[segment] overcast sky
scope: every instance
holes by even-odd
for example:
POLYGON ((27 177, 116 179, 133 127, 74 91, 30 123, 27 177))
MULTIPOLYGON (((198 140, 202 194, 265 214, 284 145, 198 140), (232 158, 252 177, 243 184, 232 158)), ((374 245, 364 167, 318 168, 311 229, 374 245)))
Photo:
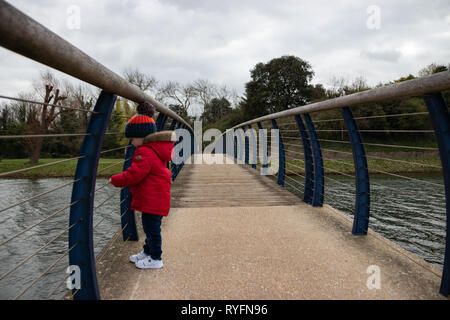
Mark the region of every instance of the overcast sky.
MULTIPOLYGON (((161 81, 174 80, 185 83, 200 78, 219 84, 225 84, 242 94, 246 82, 250 80, 249 70, 258 62, 266 62, 273 58, 285 55, 294 55, 310 62, 315 72, 313 83, 321 83, 328 87, 333 76, 342 76, 350 81, 359 76, 365 77, 370 85, 387 82, 412 73, 416 75, 421 68, 432 62, 446 64, 450 63, 450 0, 371 1, 229 0, 68 0, 10 0, 11 4, 61 36, 112 70, 120 74, 128 67, 135 67, 161 81), (79 8, 80 14, 80 24, 78 30, 75 16, 79 8)), ((45 67, 28 59, 0 48, 0 94, 14 95, 21 91, 30 90, 32 82, 45 67)))

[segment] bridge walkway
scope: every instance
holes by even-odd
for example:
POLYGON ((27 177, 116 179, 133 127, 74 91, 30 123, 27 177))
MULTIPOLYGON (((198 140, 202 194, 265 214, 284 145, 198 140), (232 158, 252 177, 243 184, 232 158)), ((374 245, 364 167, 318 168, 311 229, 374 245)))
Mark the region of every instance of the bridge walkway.
POLYGON ((270 178, 259 175, 257 171, 244 165, 198 165, 186 164, 172 187, 172 207, 168 217, 164 218, 162 227, 164 268, 157 270, 140 270, 128 261, 130 255, 140 251, 144 237, 140 226, 140 242, 123 242, 121 237, 106 246, 108 251, 97 264, 100 291, 102 299, 374 299, 444 299, 439 293, 441 271, 369 229, 368 236, 353 236, 351 232, 352 220, 337 210, 327 205, 321 208, 313 208, 279 186, 270 178), (379 289, 367 287, 368 278, 375 279, 377 275, 367 273, 369 266, 377 266, 379 270, 379 289))

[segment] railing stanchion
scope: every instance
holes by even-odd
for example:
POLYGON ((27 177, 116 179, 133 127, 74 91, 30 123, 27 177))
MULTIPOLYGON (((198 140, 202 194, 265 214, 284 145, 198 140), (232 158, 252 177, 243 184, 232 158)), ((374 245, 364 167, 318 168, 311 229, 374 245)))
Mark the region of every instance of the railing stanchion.
POLYGON ((244 143, 245 147, 244 148, 244 154, 245 164, 248 165, 249 163, 249 140, 248 133, 247 135, 248 130, 245 130, 245 126, 243 129, 244 135, 244 143))
MULTIPOLYGON (((179 155, 180 155, 182 161, 177 170, 177 176, 182 169, 185 163, 185 159, 184 146, 180 151, 179 155)), ((182 124, 180 129, 184 129, 185 131, 186 127, 183 125, 182 124)), ((179 140, 180 142, 184 140, 184 137, 180 137, 181 139, 179 140)))
POLYGON ((283 142, 281 133, 278 127, 277 123, 275 119, 271 120, 273 128, 278 131, 278 157, 279 163, 278 174, 278 178, 277 182, 280 186, 285 187, 285 182, 284 184, 285 176, 285 155, 283 142))
POLYGON ((248 125, 249 131, 251 136, 252 144, 251 142, 252 148, 252 158, 251 165, 253 169, 256 169, 257 167, 257 142, 255 132, 252 127, 252 125, 248 125))
POLYGON ((165 114, 161 113, 160 112, 157 118, 156 123, 157 130, 158 132, 163 130, 167 119, 169 117, 165 114))
POLYGON ((233 143, 234 151, 234 157, 237 161, 237 148, 238 150, 237 143, 237 138, 234 134, 234 145, 233 143))
POLYGON ((312 147, 313 152, 314 166, 314 187, 313 200, 312 205, 315 207, 319 207, 323 205, 324 195, 324 176, 323 161, 321 149, 315 129, 314 125, 311 118, 309 114, 303 114, 308 129, 312 147))
POLYGON ((259 131, 259 142, 260 140, 259 147, 259 151, 263 158, 262 161, 261 174, 263 175, 267 175, 268 171, 268 151, 267 138, 266 136, 263 128, 261 122, 257 122, 257 124, 259 131))
MULTIPOLYGON (((139 239, 136 223, 135 216, 135 211, 131 209, 132 196, 129 187, 121 188, 120 195, 120 213, 122 230, 123 241, 138 241, 139 239)), ((129 159, 124 162, 122 171, 126 171, 130 167, 132 163, 132 158, 136 148, 132 145, 130 139, 129 145, 130 147, 126 149, 125 159, 129 159)))
MULTIPOLYGON (((171 178, 173 182, 181 169, 181 163, 179 164, 175 163, 172 158, 171 163, 171 171, 172 173, 171 178)), ((177 135, 177 140, 174 144, 174 147, 179 144, 182 140, 182 139, 181 135, 179 138, 177 135)), ((177 122, 174 129, 176 130, 181 128, 181 124, 178 122, 177 122)), ((178 160, 181 155, 182 151, 183 150, 179 151, 178 156, 177 154, 173 155, 176 156, 178 160)), ((173 121, 172 124, 173 126, 173 121)))
POLYGON ((76 171, 74 179, 83 179, 73 184, 71 203, 80 200, 81 201, 72 206, 70 212, 69 225, 72 225, 79 221, 79 223, 69 230, 69 242, 68 247, 71 248, 78 243, 69 254, 69 264, 80 267, 81 287, 73 298, 79 300, 96 300, 100 299, 100 295, 98 287, 93 242, 93 213, 95 190, 97 168, 104 137, 109 119, 117 97, 113 94, 102 91, 93 110, 99 113, 93 113, 89 121, 86 132, 92 134, 85 137, 82 144, 80 155, 87 155, 87 157, 78 160, 76 171))
POLYGON ((227 153, 226 142, 227 142, 225 133, 223 133, 222 136, 222 142, 223 154, 226 155, 227 153))
POLYGON ((370 184, 369 179, 368 166, 364 148, 362 141, 356 122, 350 109, 348 108, 342 108, 341 111, 343 118, 347 128, 352 149, 354 163, 356 184, 355 203, 355 208, 352 235, 367 235, 368 225, 369 225, 370 207, 370 184))
MULTIPOLYGON (((177 122, 175 119, 173 119, 170 125, 169 130, 172 131, 174 130, 177 122)), ((170 169, 171 169, 171 168, 169 164, 169 162, 167 162, 167 168, 170 169)))
POLYGON ((448 297, 450 290, 450 117, 448 107, 442 93, 437 93, 433 94, 426 94, 424 97, 434 129, 439 149, 440 157, 442 165, 445 189, 446 205, 446 242, 444 258, 443 271, 440 289, 440 293, 445 296, 448 297))
POLYGON ((305 181, 303 201, 308 204, 312 204, 314 188, 314 172, 313 157, 312 153, 310 140, 304 124, 300 116, 301 115, 296 115, 295 118, 301 136, 303 147, 304 152, 305 172, 305 181))

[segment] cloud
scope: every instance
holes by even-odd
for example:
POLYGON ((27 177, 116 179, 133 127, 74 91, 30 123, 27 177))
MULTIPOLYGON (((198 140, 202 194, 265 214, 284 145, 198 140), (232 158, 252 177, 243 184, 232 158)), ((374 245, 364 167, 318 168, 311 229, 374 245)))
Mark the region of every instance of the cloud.
POLYGON ((401 55, 401 51, 397 49, 393 49, 381 50, 374 49, 376 50, 365 50, 361 51, 361 55, 364 57, 368 58, 370 60, 378 60, 390 62, 398 62, 401 55))
MULTIPOLYGON (((163 81, 173 80, 187 82, 202 78, 234 88, 240 93, 244 92, 245 83, 251 79, 249 71, 256 64, 283 55, 294 55, 311 62, 316 75, 312 82, 327 84, 332 76, 340 75, 350 79, 363 75, 371 85, 392 80, 411 73, 415 74, 423 67, 432 62, 448 63, 448 53, 450 49, 450 25, 449 20, 450 2, 442 0, 425 2, 417 0, 402 2, 379 0, 376 5, 380 8, 380 29, 372 30, 367 28, 368 6, 373 5, 373 1, 355 1, 343 0, 335 1, 259 0, 231 0, 227 1, 211 0, 62 0, 58 1, 42 0, 16 0, 11 3, 112 70, 120 74, 126 67, 135 67, 163 81), (67 8, 72 5, 80 6, 81 14, 81 30, 67 29, 67 8)), ((12 94, 25 90, 44 67, 0 48, 0 94, 12 94)))

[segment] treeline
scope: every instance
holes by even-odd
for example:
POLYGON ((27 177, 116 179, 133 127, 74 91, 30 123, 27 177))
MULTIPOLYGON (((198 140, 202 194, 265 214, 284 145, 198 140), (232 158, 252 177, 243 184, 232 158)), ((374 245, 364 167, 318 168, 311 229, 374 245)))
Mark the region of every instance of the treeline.
MULTIPOLYGON (((32 91, 18 95, 15 100, 4 102, 0 105, 0 136, 63 134, 84 133, 91 113, 95 105, 100 90, 87 85, 74 86, 70 83, 59 80, 52 72, 48 71, 41 75, 39 80, 34 81, 32 91), (39 102, 42 104, 36 104, 28 101, 39 102)), ((236 106, 238 99, 236 92, 225 85, 216 85, 202 78, 185 85, 175 81, 159 82, 152 76, 142 73, 135 69, 128 69, 123 73, 126 79, 164 104, 188 121, 193 123, 196 118, 187 113, 195 107, 203 109, 201 118, 207 122, 214 122, 224 116, 236 106)), ((38 162, 39 158, 64 158, 78 156, 83 137, 84 136, 56 137, 5 138, 0 139, 0 158, 29 158, 32 163, 38 162)), ((123 134, 124 128, 128 119, 135 114, 136 107, 135 103, 119 97, 116 102, 107 130, 108 134, 104 137, 103 150, 111 150, 127 144, 127 140, 123 134)), ((124 152, 120 150, 115 152, 108 152, 107 157, 122 157, 124 152)))
MULTIPOLYGON (((205 79, 200 79, 184 84, 175 81, 161 82, 151 76, 134 69, 124 70, 124 77, 129 81, 170 108, 192 124, 196 118, 193 114, 199 114, 203 124, 203 130, 216 127, 222 131, 242 122, 271 113, 285 110, 320 101, 371 89, 364 78, 360 77, 350 82, 341 77, 334 77, 327 88, 321 84, 313 84, 314 71, 308 62, 294 56, 283 56, 264 63, 257 63, 250 72, 251 79, 245 86, 244 96, 238 96, 236 92, 225 85, 217 85, 205 79)), ((18 101, 4 101, 0 106, 0 134, 4 136, 84 133, 92 110, 99 94, 100 90, 84 84, 76 86, 60 80, 48 70, 34 82, 32 91, 17 95, 18 101), (26 101, 37 101, 45 105, 38 105, 26 101)), ((0 158, 29 158, 31 162, 37 162, 40 157, 51 158, 62 158, 78 156, 83 136, 72 136, 70 137, 0 139, 0 158)), ((387 101, 352 108, 355 117, 365 117, 407 113, 418 113, 428 111, 421 96, 408 99, 387 101)), ((135 112, 136 104, 120 97, 116 102, 103 144, 103 150, 113 149, 126 145, 127 141, 122 134, 126 122, 135 112)), ((382 117, 357 121, 361 130, 428 130, 432 128, 427 116, 418 115, 406 117, 382 117)), ((367 135, 369 140, 410 139, 433 139, 432 135, 416 134, 392 134, 385 132, 367 135)), ((419 71, 418 77, 448 70, 448 66, 433 63, 419 71)), ((319 122, 315 123, 318 130, 342 130, 343 121, 319 122)), ((340 112, 335 110, 312 114, 315 120, 341 119, 340 112)), ((342 132, 322 132, 320 137, 332 139, 342 138, 342 132)), ((411 75, 384 84, 380 83, 377 87, 412 79, 417 76, 411 75)), ((122 157, 124 152, 120 151, 108 153, 107 157, 122 157)), ((449 92, 444 92, 447 100, 450 96, 449 92)))
MULTIPOLYGON (((350 82, 342 77, 335 77, 331 79, 331 85, 327 89, 321 84, 312 84, 314 73, 309 63, 295 56, 285 56, 271 60, 267 63, 258 63, 251 71, 251 80, 246 85, 245 95, 235 109, 215 123, 210 124, 210 127, 216 127, 222 130, 252 119, 272 113, 297 107, 311 103, 339 97, 371 89, 364 78, 359 77, 350 82)), ((403 141, 434 140, 434 135, 427 133, 416 132, 401 133, 389 132, 389 130, 433 130, 428 115, 419 115, 399 117, 380 117, 358 120, 358 125, 361 130, 382 130, 383 132, 372 132, 363 134, 364 141, 403 141)), ((368 117, 399 114, 428 112, 423 97, 413 97, 408 99, 386 101, 362 105, 352 108, 355 117, 368 117)), ((316 130, 340 130, 335 132, 331 131, 320 132, 320 138, 327 139, 340 140, 344 138, 342 131, 344 127, 343 121, 316 121, 316 130)), ((314 120, 343 119, 339 109, 311 114, 314 120)), ((449 66, 432 63, 418 72, 419 77, 449 70, 449 66)), ((416 78, 417 77, 411 74, 387 83, 380 83, 375 87, 380 87, 416 78)), ((444 95, 449 102, 450 91, 445 91, 444 95)))

